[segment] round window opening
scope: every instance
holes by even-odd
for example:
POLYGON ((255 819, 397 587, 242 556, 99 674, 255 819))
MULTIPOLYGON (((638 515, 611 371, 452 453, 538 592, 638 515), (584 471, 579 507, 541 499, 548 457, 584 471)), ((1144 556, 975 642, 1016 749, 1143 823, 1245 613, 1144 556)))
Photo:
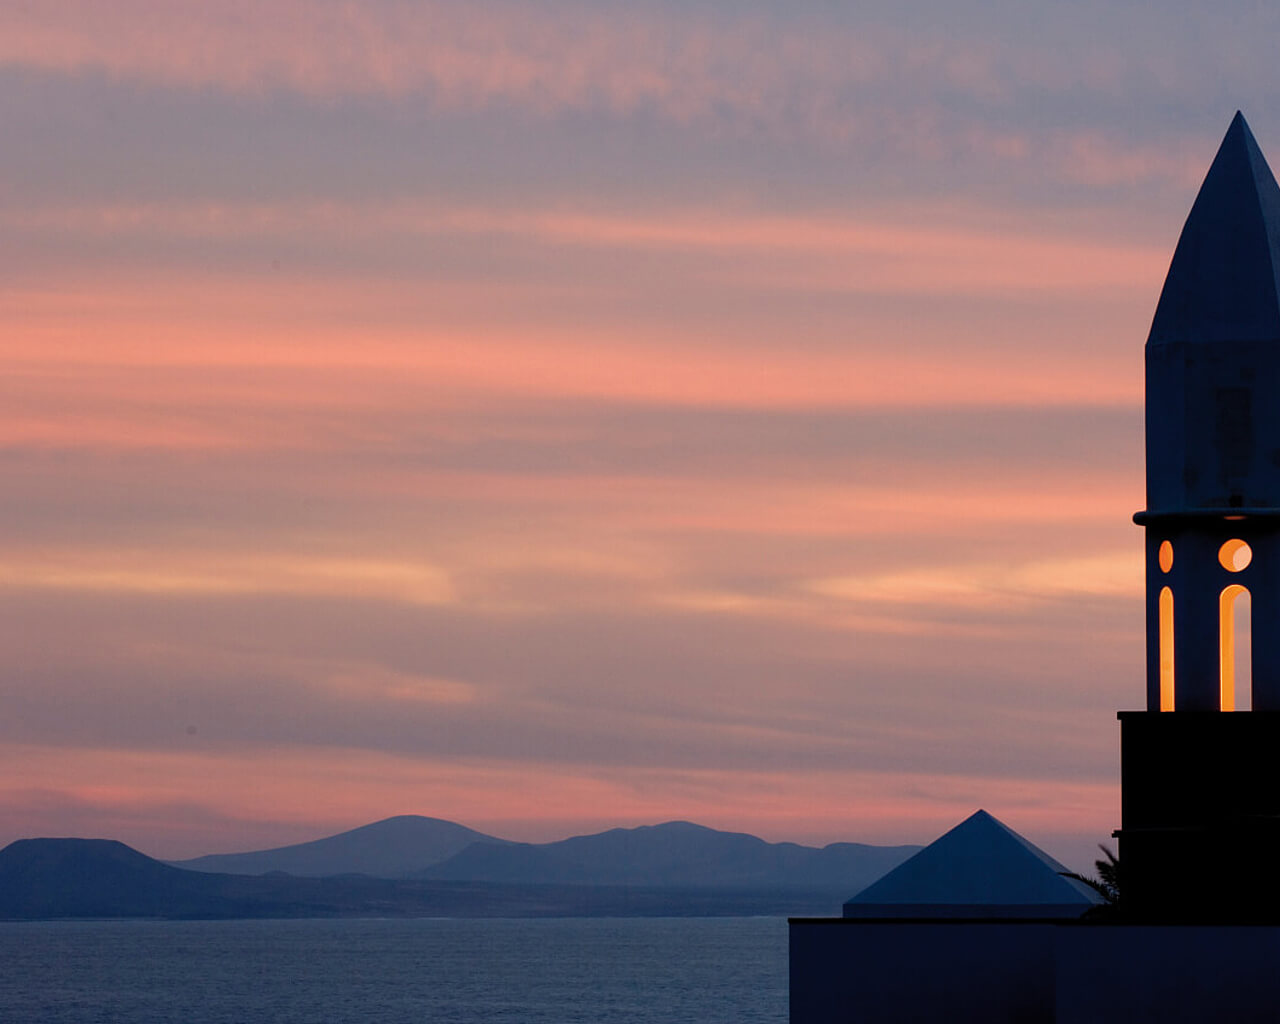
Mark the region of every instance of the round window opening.
POLYGON ((1251 549, 1245 541, 1238 539, 1231 539, 1224 543, 1219 550, 1219 561, 1223 568, 1231 572, 1240 572, 1249 566, 1252 556, 1251 549))
POLYGON ((1163 573, 1168 573, 1172 570, 1174 556, 1173 547, 1170 541, 1166 540, 1161 543, 1158 553, 1158 563, 1160 568, 1163 573))

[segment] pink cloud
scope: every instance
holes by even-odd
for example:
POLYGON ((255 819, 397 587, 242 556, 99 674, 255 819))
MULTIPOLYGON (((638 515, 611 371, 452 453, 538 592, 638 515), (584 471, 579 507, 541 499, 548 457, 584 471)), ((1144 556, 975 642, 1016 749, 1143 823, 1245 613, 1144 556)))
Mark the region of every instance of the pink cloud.
MULTIPOLYGON (((1127 516, 1140 502, 1140 468, 1115 453, 1122 417, 1091 424, 1140 403, 1140 346, 1168 251, 1121 239, 1111 215, 954 208, 943 198, 879 208, 851 182, 849 207, 781 212, 743 196, 708 203, 401 199, 10 204, 0 224, 31 247, 0 297, 1 443, 16 485, 0 555, 0 593, 30 660, 13 691, 39 710, 50 739, 0 747, 0 830, 71 820, 169 854, 215 850, 214 822, 242 847, 309 838, 388 814, 420 811, 533 838, 679 816, 781 838, 927 840, 983 803, 1016 826, 1106 832, 1116 816, 1104 757, 1113 702, 1141 642, 1127 516), (519 712, 501 721, 522 754, 448 757, 415 743, 408 725, 503 703, 519 712), (232 737, 223 750, 157 716, 90 714, 110 705, 151 712, 182 678, 232 737), (1079 620, 1133 606, 1090 634, 1099 669, 1075 689, 1057 685, 1077 656, 1079 620), (1039 449, 1015 433, 1057 414, 1089 437, 1077 447, 1039 449), (1055 727, 1069 770, 1022 781, 1055 727), (956 411, 996 422, 955 440, 946 433, 956 411), (1026 744, 1003 761, 990 753, 1012 719, 1026 744), (900 759, 946 754, 928 766, 874 770, 888 750, 900 759), (70 639, 56 679, 41 633, 70 639), (847 421, 786 424, 784 414, 848 413, 847 421), (1104 741, 1083 737, 1093 701, 1104 741), (295 707, 311 731, 290 732, 295 707)), ((964 49, 879 28, 778 27, 749 16, 489 4, 135 3, 76 2, 0 11, 0 62, 19 67, 231 95, 238 110, 290 93, 320 103, 395 98, 439 112, 655 116, 712 135, 754 132, 872 148, 946 165, 966 152, 1008 168, 1049 161, 1061 177, 1103 185, 1186 178, 1188 164, 1153 145, 1116 144, 1104 133, 1061 134, 949 116, 953 96, 1002 110, 1041 69, 1009 70, 997 43, 964 49)), ((287 195, 325 194, 305 173, 287 195)))
POLYGON ((147 205, 11 210, 2 215, 11 227, 27 230, 69 232, 89 238, 181 238, 208 241, 310 239, 332 245, 365 238, 386 242, 399 237, 427 239, 473 236, 519 239, 542 245, 644 252, 695 252, 771 258, 752 285, 798 287, 923 294, 1091 291, 1158 287, 1166 255, 1164 248, 1081 236, 1077 232, 1021 231, 941 222, 922 227, 918 209, 908 224, 883 217, 858 219, 839 212, 793 216, 709 208, 629 211, 519 208, 491 209, 376 200, 364 203, 147 205))
MULTIPOLYGON (((348 255, 339 272, 226 273, 175 264, 70 269, 0 293, 0 343, 14 394, 0 428, 9 443, 184 448, 317 447, 377 436, 380 421, 428 405, 439 413, 500 400, 576 398, 730 408, 1131 405, 1140 399, 1140 380, 1122 345, 1102 346, 1082 359, 1079 344, 1056 344, 1053 332, 1073 337, 1072 321, 1058 316, 1063 302, 1094 310, 1105 293, 1135 313, 1156 293, 1163 260, 1156 250, 1071 231, 1035 235, 973 226, 962 219, 928 229, 887 219, 772 215, 747 211, 670 209, 650 212, 462 209, 410 203, 346 205, 326 203, 279 206, 146 206, 31 210, 6 214, 13 227, 115 241, 137 251, 181 237, 265 246, 301 241, 348 255), (539 278, 520 271, 434 279, 409 274, 416 252, 459 244, 459 238, 525 247, 539 253, 539 278), (997 319, 967 321, 885 304, 958 298, 1019 304, 997 319), (775 342, 797 295, 842 295, 850 308, 775 342), (403 270, 390 275, 365 271, 353 240, 386 241, 408 237, 403 270), (655 288, 688 303, 684 322, 676 322, 650 299, 655 288), (632 262, 643 274, 596 271, 600 250, 632 262)), ((1113 316, 1092 335, 1119 332, 1113 316)))

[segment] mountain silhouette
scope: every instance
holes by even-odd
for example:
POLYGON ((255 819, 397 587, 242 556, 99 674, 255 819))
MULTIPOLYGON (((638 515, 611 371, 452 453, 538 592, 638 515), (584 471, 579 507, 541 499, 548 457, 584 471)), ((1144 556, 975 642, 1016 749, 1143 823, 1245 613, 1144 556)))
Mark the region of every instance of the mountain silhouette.
POLYGON ((416 873, 417 878, 532 884, 575 884, 674 887, 719 887, 859 891, 919 850, 918 846, 878 847, 852 843, 836 843, 820 849, 791 843, 770 843, 749 834, 724 832, 687 822, 679 821, 628 829, 620 828, 545 844, 475 843, 450 858, 416 873))
POLYGON ((402 815, 389 818, 328 837, 300 844, 253 852, 209 855, 187 860, 168 862, 174 866, 194 871, 257 875, 279 870, 300 877, 321 877, 357 873, 383 878, 404 878, 449 858, 477 841, 499 846, 506 841, 445 820, 415 815, 402 815))
POLYGON ((0 850, 0 917, 15 918, 77 917, 189 916, 212 917, 249 916, 250 902, 225 894, 217 878, 169 867, 115 840, 59 838, 19 840, 0 850))
POLYGON ((884 875, 919 849, 918 845, 887 847, 841 842, 818 848, 791 843, 770 843, 746 833, 725 832, 684 821, 606 831, 542 844, 517 843, 487 835, 449 821, 406 814, 304 844, 247 853, 213 855, 170 863, 188 870, 260 875, 279 871, 302 878, 358 874, 387 878, 534 885, 584 885, 818 890, 842 893, 840 901, 884 875))
POLYGON ((829 913, 842 897, 833 893, 792 889, 573 884, 519 884, 476 881, 387 879, 351 874, 328 877, 299 877, 279 872, 253 876, 191 871, 161 863, 111 839, 21 839, 0 850, 0 920, 79 918, 142 918, 463 917, 671 916, 811 915, 829 913))

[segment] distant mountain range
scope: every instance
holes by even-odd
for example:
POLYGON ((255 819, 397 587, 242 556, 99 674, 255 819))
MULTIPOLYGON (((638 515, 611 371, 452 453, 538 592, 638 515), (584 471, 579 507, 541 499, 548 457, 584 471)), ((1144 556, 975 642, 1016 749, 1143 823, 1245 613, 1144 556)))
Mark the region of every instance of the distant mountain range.
POLYGON ((21 839, 0 850, 0 919, 101 917, 219 918, 350 916, 683 916, 834 913, 842 902, 918 850, 915 846, 883 847, 838 843, 820 849, 787 843, 771 844, 750 835, 718 831, 685 822, 611 831, 544 844, 513 843, 438 819, 402 815, 307 844, 165 864, 111 839, 21 839))
POLYGON ((398 816, 309 843, 246 853, 208 856, 170 863, 189 870, 255 874, 282 872, 306 878, 361 873, 372 877, 521 884, 654 886, 663 888, 714 887, 859 891, 919 850, 918 846, 885 847, 841 842, 818 848, 789 843, 769 843, 752 835, 720 831, 682 821, 628 829, 624 828, 542 844, 517 843, 480 833, 453 822, 418 816, 398 816))
POLYGON ((790 843, 768 843, 752 835, 719 831, 687 822, 670 822, 660 825, 610 831, 543 844, 476 842, 444 861, 415 873, 413 877, 440 880, 465 880, 528 884, 575 884, 674 887, 719 887, 859 891, 919 850, 919 846, 880 847, 841 842, 818 849, 790 843))

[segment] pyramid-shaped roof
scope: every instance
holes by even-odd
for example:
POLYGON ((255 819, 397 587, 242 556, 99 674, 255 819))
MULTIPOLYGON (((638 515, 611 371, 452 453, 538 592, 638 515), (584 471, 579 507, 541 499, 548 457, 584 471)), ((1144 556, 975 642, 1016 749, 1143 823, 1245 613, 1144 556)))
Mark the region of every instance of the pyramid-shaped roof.
POLYGON ((971 816, 844 904, 844 917, 1076 917, 1102 900, 1094 890, 1061 874, 1067 870, 1063 865, 982 809, 971 816))
POLYGON ((1237 112, 1211 165, 1182 230, 1156 310, 1147 344, 1151 345, 1179 342, 1256 341, 1280 340, 1280 189, 1242 114, 1237 112))

